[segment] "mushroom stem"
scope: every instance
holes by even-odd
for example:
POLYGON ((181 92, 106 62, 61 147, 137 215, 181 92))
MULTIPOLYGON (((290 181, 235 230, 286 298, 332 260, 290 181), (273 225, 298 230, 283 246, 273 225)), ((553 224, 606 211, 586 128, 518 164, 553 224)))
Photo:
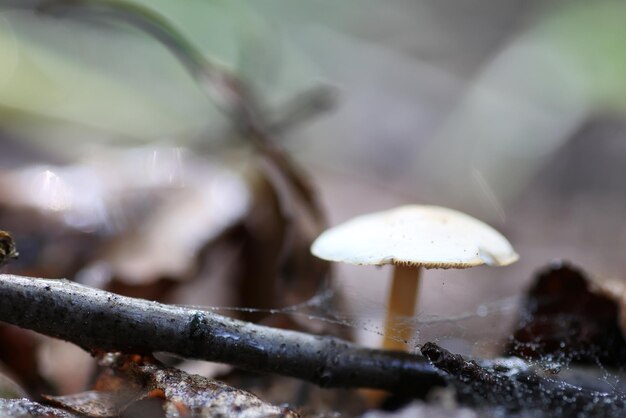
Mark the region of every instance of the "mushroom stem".
POLYGON ((395 265, 388 301, 384 330, 384 335, 383 348, 390 350, 401 350, 406 351, 408 342, 412 336, 414 329, 412 325, 407 319, 413 316, 417 304, 416 299, 419 293, 419 288, 421 272, 421 267, 406 265, 395 265))

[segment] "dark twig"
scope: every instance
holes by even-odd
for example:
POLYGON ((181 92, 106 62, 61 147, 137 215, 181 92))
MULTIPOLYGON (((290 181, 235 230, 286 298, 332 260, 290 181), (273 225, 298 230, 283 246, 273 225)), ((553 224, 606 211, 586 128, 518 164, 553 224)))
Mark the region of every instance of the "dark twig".
POLYGON ((461 401, 478 407, 493 406, 502 407, 512 412, 524 411, 525 416, 596 417, 622 417, 626 415, 626 398, 620 395, 595 391, 571 385, 554 377, 545 377, 538 374, 530 368, 514 369, 487 363, 483 366, 477 362, 465 360, 462 356, 454 354, 433 343, 425 343, 421 350, 434 366, 446 372, 461 401))
POLYGON ((324 387, 369 387, 420 396, 434 386, 445 384, 441 374, 419 355, 368 349, 336 338, 270 328, 228 318, 212 313, 121 296, 64 280, 37 279, 10 275, 0 275, 0 320, 50 336, 70 341, 88 350, 118 351, 128 353, 170 352, 181 356, 231 364, 246 370, 290 376, 311 382, 324 387))

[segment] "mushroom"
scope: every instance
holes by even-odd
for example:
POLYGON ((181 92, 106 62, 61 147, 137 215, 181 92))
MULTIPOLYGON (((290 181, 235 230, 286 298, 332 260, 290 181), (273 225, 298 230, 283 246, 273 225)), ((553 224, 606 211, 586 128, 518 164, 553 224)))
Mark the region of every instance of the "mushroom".
POLYGON ((418 299, 421 268, 460 269, 484 264, 502 266, 513 263, 518 259, 518 255, 504 236, 488 225, 464 213, 443 207, 419 205, 408 205, 391 210, 360 216, 325 231, 312 244, 311 251, 315 256, 330 261, 343 262, 358 265, 379 265, 392 264, 394 268, 385 321, 383 348, 388 349, 405 350, 413 331, 412 326, 401 326, 395 338, 393 331, 400 324, 397 318, 409 318, 413 316, 418 299))

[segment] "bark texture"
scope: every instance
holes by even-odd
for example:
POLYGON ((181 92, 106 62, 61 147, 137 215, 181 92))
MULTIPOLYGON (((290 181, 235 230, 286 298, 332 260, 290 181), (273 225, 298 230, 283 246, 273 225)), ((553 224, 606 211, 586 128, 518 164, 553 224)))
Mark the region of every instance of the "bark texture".
POLYGON ((0 275, 0 320, 47 335, 72 342, 87 350, 98 350, 145 354, 156 352, 167 352, 190 358, 226 363, 254 372, 280 374, 312 382, 324 387, 369 387, 420 396, 434 386, 445 384, 442 374, 420 355, 398 352, 368 349, 340 339, 266 327, 232 319, 214 313, 121 296, 65 280, 38 279, 11 275, 0 275))

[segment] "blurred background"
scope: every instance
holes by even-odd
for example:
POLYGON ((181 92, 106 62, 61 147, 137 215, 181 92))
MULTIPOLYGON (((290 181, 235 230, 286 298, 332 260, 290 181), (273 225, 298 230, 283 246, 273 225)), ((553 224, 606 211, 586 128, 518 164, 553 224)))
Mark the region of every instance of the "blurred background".
MULTIPOLYGON (((470 352, 478 341, 497 341, 514 313, 513 301, 523 292, 534 272, 554 259, 569 259, 597 277, 625 277, 626 142, 626 4, 620 1, 422 0, 322 0, 299 2, 280 0, 189 0, 184 2, 132 0, 163 17, 210 60, 243 80, 255 95, 269 124, 278 120, 276 140, 299 164, 319 195, 331 226, 360 214, 410 203, 436 204, 464 211, 493 225, 509 238, 522 258, 507 268, 428 271, 424 276, 417 342, 432 338, 465 339, 470 352), (323 111, 307 111, 305 94, 323 88, 329 96, 323 111), (296 103, 304 104, 305 118, 291 115, 296 103), (474 313, 470 322, 445 320, 474 313)), ((306 256, 312 233, 295 240, 288 269, 276 267, 286 254, 271 237, 286 224, 276 218, 281 199, 270 178, 260 177, 254 149, 236 130, 232 119, 216 106, 172 54, 152 37, 124 22, 81 13, 49 13, 36 2, 0 1, 0 159, 1 227, 14 233, 22 258, 6 271, 50 277, 74 277, 81 282, 131 294, 183 304, 278 309, 308 300, 321 283, 318 276, 299 282, 315 261, 306 256)), ((347 318, 359 341, 377 345, 390 269, 336 266, 335 281, 344 302, 326 314, 326 318, 347 318)))

